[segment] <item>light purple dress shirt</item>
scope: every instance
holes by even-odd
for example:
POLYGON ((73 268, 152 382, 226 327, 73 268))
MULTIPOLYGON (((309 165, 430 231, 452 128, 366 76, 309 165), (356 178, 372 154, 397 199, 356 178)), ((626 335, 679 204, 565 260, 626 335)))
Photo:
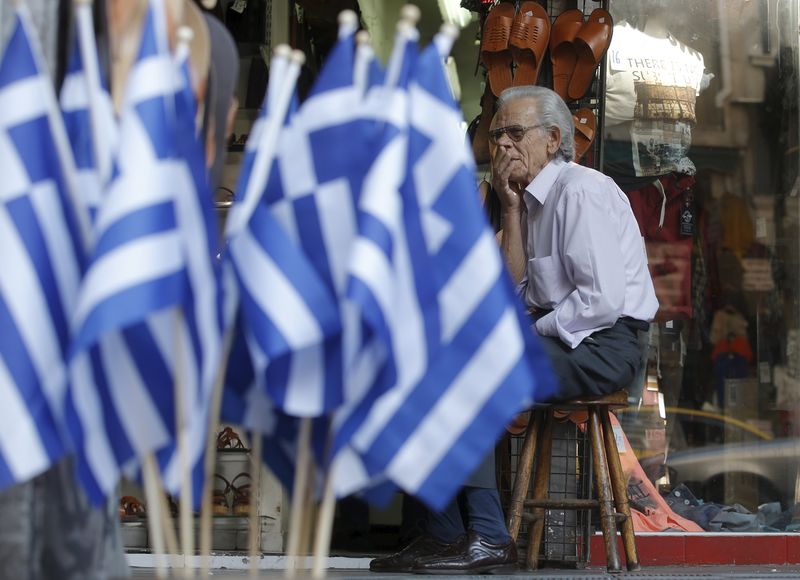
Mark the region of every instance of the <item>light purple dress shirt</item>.
POLYGON ((528 259, 525 276, 519 288, 527 306, 551 311, 537 320, 536 331, 543 336, 556 336, 573 349, 594 332, 613 326, 619 318, 624 316, 650 322, 659 308, 648 266, 644 243, 627 197, 610 178, 596 171, 577 164, 554 160, 547 164, 525 190, 524 197, 527 208, 526 252, 528 259))

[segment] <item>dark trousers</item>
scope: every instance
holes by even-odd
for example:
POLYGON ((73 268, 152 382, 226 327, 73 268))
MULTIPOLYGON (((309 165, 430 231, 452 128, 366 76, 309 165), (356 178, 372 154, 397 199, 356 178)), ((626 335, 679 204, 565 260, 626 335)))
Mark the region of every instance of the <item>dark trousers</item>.
POLYGON ((427 529, 429 533, 441 541, 452 543, 466 533, 467 529, 475 531, 489 543, 499 544, 507 542, 510 538, 505 522, 498 491, 494 489, 466 486, 461 491, 457 497, 440 513, 429 512, 427 529), (462 515, 462 504, 467 517, 466 526, 462 515))
POLYGON ((560 392, 548 402, 555 403, 582 396, 604 395, 628 387, 632 382, 641 366, 642 350, 637 332, 648 329, 648 323, 628 318, 620 318, 614 326, 594 333, 585 339, 573 350, 557 337, 540 336, 540 343, 549 357, 553 370, 560 382, 560 392))

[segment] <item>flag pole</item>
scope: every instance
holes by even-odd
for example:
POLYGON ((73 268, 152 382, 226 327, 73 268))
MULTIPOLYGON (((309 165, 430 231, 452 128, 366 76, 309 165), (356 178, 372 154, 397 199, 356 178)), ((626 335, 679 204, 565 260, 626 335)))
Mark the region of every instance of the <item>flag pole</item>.
POLYGON ((257 578, 259 574, 259 567, 261 552, 260 516, 262 463, 262 451, 263 437, 256 433, 251 438, 251 460, 252 464, 251 475, 251 485, 249 509, 249 532, 248 536, 250 565, 250 578, 257 578))
POLYGON ((110 155, 100 153, 111 146, 106 132, 100 122, 101 116, 101 103, 97 100, 101 90, 101 84, 97 48, 94 35, 92 5, 94 0, 75 0, 75 15, 77 23, 77 32, 81 56, 86 78, 89 98, 88 105, 90 113, 89 117, 94 147, 95 158, 101 179, 107 181, 111 176, 111 170, 110 155))
POLYGON ((180 550, 175 525, 171 517, 169 504, 159 477, 159 484, 163 491, 157 495, 160 502, 162 516, 161 521, 164 531, 166 550, 170 554, 172 563, 172 568, 176 569, 180 567, 180 550))
POLYGON ((217 447, 216 443, 224 382, 233 339, 233 326, 227 329, 224 338, 220 364, 211 396, 211 401, 209 412, 206 451, 204 458, 204 480, 200 512, 200 541, 201 563, 201 576, 207 576, 210 568, 212 510, 211 508, 213 481, 213 476, 217 453, 217 447))
POLYGON ((310 451, 310 443, 312 422, 311 418, 305 417, 300 420, 300 430, 298 440, 298 457, 293 488, 287 554, 289 560, 286 570, 286 578, 294 578, 298 567, 298 558, 304 533, 303 526, 305 520, 304 513, 308 506, 306 500, 306 492, 311 464, 310 451))
MULTIPOLYGON (((259 142, 250 182, 262 184, 267 182, 279 137, 301 67, 305 60, 305 55, 300 50, 293 50, 287 45, 278 45, 275 49, 275 56, 272 62, 270 77, 271 82, 278 82, 278 76, 282 77, 275 95, 275 103, 269 103, 272 112, 264 128, 259 142), (276 68, 281 71, 283 75, 271 74, 276 68), (290 65, 284 68, 283 62, 288 59, 290 65)), ((233 238, 245 228, 264 193, 257 188, 248 187, 242 199, 234 205, 226 223, 226 238, 233 238)))
POLYGON ((190 452, 187 428, 187 418, 185 382, 182 370, 183 358, 183 342, 181 338, 181 329, 183 325, 183 311, 179 308, 175 314, 175 369, 174 392, 176 411, 176 426, 177 442, 180 470, 180 488, 179 511, 180 532, 182 551, 184 555, 183 569, 183 577, 188 578, 194 577, 194 569, 188 565, 188 560, 194 553, 194 542, 192 504, 192 486, 190 452))
POLYGON ((330 553, 330 546, 336 503, 336 499, 333 487, 333 479, 330 469, 326 478, 326 483, 322 501, 318 517, 315 537, 312 573, 312 578, 326 578, 326 569, 325 564, 330 553))
POLYGON ((165 554, 164 533, 165 516, 159 496, 162 492, 159 483, 158 470, 154 455, 151 451, 143 456, 142 466, 146 500, 148 509, 148 529, 150 537, 150 543, 154 559, 156 578, 166 578, 168 574, 164 558, 165 554))

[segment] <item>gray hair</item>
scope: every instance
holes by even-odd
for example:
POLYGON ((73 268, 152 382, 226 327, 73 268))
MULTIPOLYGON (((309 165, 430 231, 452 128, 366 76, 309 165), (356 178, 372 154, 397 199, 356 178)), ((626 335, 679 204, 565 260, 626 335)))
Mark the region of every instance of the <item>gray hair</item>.
POLYGON ((530 99, 534 101, 539 122, 547 128, 557 127, 560 131, 562 141, 554 156, 568 162, 573 160, 575 154, 574 131, 574 125, 572 115, 563 99, 556 92, 544 87, 530 85, 508 88, 502 92, 497 101, 497 111, 511 102, 520 99, 530 99))

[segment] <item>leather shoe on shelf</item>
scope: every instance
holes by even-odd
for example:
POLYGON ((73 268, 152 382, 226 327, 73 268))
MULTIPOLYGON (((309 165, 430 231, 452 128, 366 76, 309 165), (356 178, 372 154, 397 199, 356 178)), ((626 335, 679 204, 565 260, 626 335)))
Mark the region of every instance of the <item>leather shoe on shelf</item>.
POLYGON ((507 542, 500 544, 491 544, 474 531, 469 531, 467 538, 460 545, 460 549, 444 555, 435 555, 418 558, 412 569, 413 573, 426 574, 462 574, 509 573, 517 570, 517 552, 515 542, 511 539, 507 542))
POLYGON ((405 548, 394 554, 387 556, 374 559, 370 562, 370 570, 374 572, 411 572, 415 562, 418 558, 436 555, 443 551, 451 545, 440 541, 427 534, 423 534, 408 544, 405 548))

